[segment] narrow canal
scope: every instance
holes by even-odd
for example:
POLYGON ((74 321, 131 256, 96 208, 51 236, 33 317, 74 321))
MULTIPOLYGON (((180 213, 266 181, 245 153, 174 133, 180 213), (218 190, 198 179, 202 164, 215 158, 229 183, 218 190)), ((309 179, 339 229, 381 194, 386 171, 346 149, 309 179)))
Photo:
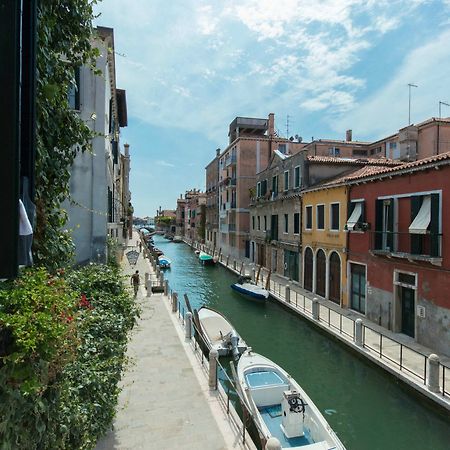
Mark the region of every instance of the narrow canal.
POLYGON ((182 295, 187 293, 194 309, 204 304, 220 311, 226 316, 249 345, 256 351, 271 359, 288 371, 302 386, 314 401, 338 435, 348 450, 448 450, 450 446, 450 424, 447 416, 439 414, 381 370, 355 356, 341 345, 318 331, 306 320, 287 311, 274 301, 269 301, 264 306, 248 300, 232 290, 229 285, 237 278, 224 267, 203 267, 192 250, 186 244, 175 244, 155 235, 155 243, 172 261, 172 268, 164 272, 172 290, 182 295))

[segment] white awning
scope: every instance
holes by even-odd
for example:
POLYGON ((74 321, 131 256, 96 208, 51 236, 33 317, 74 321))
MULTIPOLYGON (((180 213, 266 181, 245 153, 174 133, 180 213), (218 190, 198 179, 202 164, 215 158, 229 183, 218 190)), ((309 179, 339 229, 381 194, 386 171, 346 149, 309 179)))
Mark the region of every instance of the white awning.
POLYGON ((347 230, 352 231, 353 231, 354 227, 359 220, 361 216, 362 210, 362 202, 356 202, 355 206, 351 215, 346 224, 347 230))
POLYGON ((413 234, 426 234, 426 231, 430 223, 431 219, 431 196, 424 196, 422 204, 420 209, 417 215, 409 227, 409 232, 413 234))

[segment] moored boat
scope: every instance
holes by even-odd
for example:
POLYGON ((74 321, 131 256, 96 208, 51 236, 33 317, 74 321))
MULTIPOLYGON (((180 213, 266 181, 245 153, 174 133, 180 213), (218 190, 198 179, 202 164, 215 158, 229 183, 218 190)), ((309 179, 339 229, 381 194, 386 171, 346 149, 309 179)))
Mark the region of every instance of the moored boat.
POLYGON ((257 285, 253 282, 249 276, 240 276, 237 283, 231 285, 231 288, 254 299, 261 301, 265 301, 269 296, 269 292, 262 287, 257 285))
POLYGON ((197 315, 199 323, 198 325, 201 333, 210 348, 215 348, 218 352, 219 356, 225 356, 231 354, 236 359, 247 349, 247 345, 230 323, 221 313, 205 306, 203 306, 197 311, 197 315))
POLYGON ((314 403, 297 382, 283 369, 272 361, 248 348, 242 355, 237 366, 237 380, 243 400, 252 415, 257 426, 265 441, 271 438, 276 438, 280 443, 282 449, 339 450, 346 449, 314 403))
POLYGON ((199 259, 202 264, 206 266, 207 265, 214 265, 215 263, 215 262, 214 258, 210 255, 204 252, 200 251, 199 255, 199 259))
POLYGON ((171 268, 171 261, 163 254, 158 257, 158 263, 161 269, 171 268))

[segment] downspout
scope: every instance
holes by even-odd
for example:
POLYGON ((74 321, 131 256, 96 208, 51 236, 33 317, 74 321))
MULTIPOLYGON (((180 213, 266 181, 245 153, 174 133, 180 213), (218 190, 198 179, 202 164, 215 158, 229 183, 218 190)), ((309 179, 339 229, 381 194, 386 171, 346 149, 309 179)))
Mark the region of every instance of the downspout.
POLYGON ((440 120, 438 120, 437 125, 437 144, 436 155, 440 154, 439 153, 440 136, 440 120))

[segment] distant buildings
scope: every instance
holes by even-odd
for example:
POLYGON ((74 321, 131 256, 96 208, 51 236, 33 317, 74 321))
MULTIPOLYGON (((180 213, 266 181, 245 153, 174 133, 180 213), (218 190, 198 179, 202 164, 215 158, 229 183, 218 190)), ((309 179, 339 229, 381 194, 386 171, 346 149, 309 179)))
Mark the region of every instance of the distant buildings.
POLYGON ((120 128, 127 125, 126 91, 116 88, 115 69, 114 34, 111 28, 98 27, 94 45, 101 51, 95 67, 101 71, 101 75, 95 75, 89 67, 85 66, 76 74, 77 86, 69 95, 69 102, 91 129, 97 133, 92 142, 92 152, 79 153, 71 169, 70 190, 70 201, 65 204, 68 214, 68 227, 72 229, 76 255, 76 263, 83 264, 90 261, 105 262, 107 253, 107 236, 112 237, 121 243, 126 242, 130 233, 133 213, 129 188, 130 155, 128 145, 124 145, 124 154, 120 150, 120 128))

